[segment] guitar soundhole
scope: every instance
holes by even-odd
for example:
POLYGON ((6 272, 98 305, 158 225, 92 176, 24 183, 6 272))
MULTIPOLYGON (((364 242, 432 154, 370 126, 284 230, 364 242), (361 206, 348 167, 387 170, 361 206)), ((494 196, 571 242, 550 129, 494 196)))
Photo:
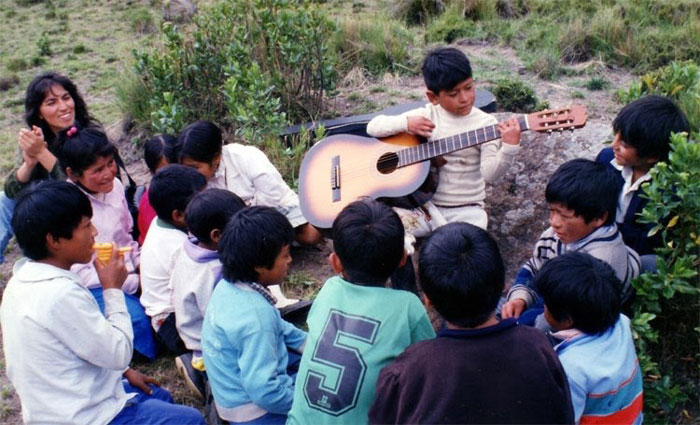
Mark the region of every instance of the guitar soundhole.
POLYGON ((380 173, 385 174, 389 174, 396 170, 397 166, 398 166, 399 158, 397 154, 393 152, 389 152, 382 155, 379 159, 377 163, 377 169, 380 173))

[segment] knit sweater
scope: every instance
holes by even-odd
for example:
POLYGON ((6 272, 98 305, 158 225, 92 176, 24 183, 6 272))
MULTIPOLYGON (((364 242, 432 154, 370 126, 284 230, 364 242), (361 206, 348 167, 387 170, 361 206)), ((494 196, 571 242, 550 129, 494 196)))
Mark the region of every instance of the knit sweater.
POLYGON ((616 275, 623 283, 621 294, 623 305, 627 302, 632 293, 631 280, 640 274, 640 259, 636 252, 625 245, 615 223, 611 225, 599 227, 585 237, 573 243, 565 244, 558 238, 553 228, 549 228, 544 231, 535 245, 532 256, 519 271, 512 286, 509 291, 507 297, 509 301, 517 298, 525 300, 528 308, 533 306, 539 297, 533 285, 534 274, 549 260, 567 253, 578 251, 587 253, 609 264, 615 271, 616 275))
MULTIPOLYGON (((482 203, 485 198, 485 183, 494 181, 504 175, 513 162, 515 157, 520 149, 519 145, 502 144, 499 139, 490 142, 444 155, 446 162, 439 170, 439 184, 431 202, 438 206, 456 206, 482 203)), ((422 116, 431 120, 435 127, 429 140, 440 139, 498 123, 495 118, 474 107, 468 116, 457 116, 448 112, 440 106, 429 103, 425 107, 412 110, 396 116, 378 115, 367 124, 367 133, 375 137, 384 137, 407 131, 407 116, 422 116)))

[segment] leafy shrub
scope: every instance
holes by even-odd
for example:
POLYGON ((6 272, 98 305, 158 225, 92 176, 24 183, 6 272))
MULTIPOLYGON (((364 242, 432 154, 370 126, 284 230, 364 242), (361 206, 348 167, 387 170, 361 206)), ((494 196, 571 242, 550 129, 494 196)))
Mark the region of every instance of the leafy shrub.
POLYGON ((76 54, 81 54, 87 52, 87 47, 82 43, 80 43, 73 47, 72 52, 76 54))
POLYGON ((603 77, 593 76, 585 83, 585 86, 588 90, 595 91, 603 90, 609 87, 610 83, 603 77))
POLYGON ((37 56, 52 56, 51 41, 47 32, 44 32, 38 40, 37 43, 37 56))
POLYGON ((519 80, 503 79, 496 81, 496 85, 491 88, 492 93, 493 93, 502 109, 509 111, 520 112, 524 112, 528 113, 533 111, 545 109, 548 105, 539 101, 532 88, 519 80))
POLYGON ((363 68, 375 77, 380 76, 387 72, 403 74, 415 72, 415 65, 408 48, 414 44, 413 33, 400 23, 382 16, 358 19, 353 17, 347 17, 338 21, 338 27, 332 38, 333 49, 338 54, 341 67, 345 70, 349 70, 356 66, 363 68))
POLYGON ((12 75, 5 77, 0 77, 0 91, 6 91, 19 84, 20 83, 20 79, 19 78, 16 74, 12 74, 12 75))
POLYGON ((628 90, 622 89, 618 90, 615 95, 618 101, 625 104, 648 94, 655 94, 667 96, 675 100, 688 119, 690 124, 692 138, 697 140, 700 132, 700 67, 694 60, 684 62, 673 62, 667 66, 642 76, 637 82, 632 83, 628 90))
POLYGON ((444 13, 430 22, 426 29, 425 38, 427 42, 440 43, 440 42, 451 43, 463 38, 476 39, 482 40, 487 38, 488 34, 480 29, 479 25, 473 21, 465 18, 462 11, 456 8, 451 7, 444 13))
POLYGON ((268 135, 264 137, 263 148, 271 162, 273 163, 290 187, 296 191, 298 188, 298 174, 306 152, 313 143, 313 140, 319 140, 323 137, 325 130, 322 126, 311 132, 303 126, 298 134, 285 137, 283 141, 278 137, 268 135))
POLYGON ((661 233, 664 244, 657 252, 657 272, 644 274, 633 281, 637 295, 633 305, 634 317, 632 322, 641 368, 645 375, 645 404, 647 409, 654 413, 668 413, 677 404, 687 399, 686 390, 695 390, 697 399, 697 369, 693 367, 696 382, 684 390, 673 381, 679 374, 673 374, 671 369, 679 363, 681 356, 695 357, 698 352, 698 334, 700 327, 691 328, 700 322, 698 299, 700 292, 700 276, 697 271, 700 253, 700 145, 688 140, 686 134, 674 134, 671 138, 671 151, 668 161, 659 163, 651 170, 652 180, 642 185, 645 196, 650 200, 641 215, 641 222, 656 224, 649 234, 661 233))
MULTIPOLYGON (((163 47, 147 52, 134 52, 136 73, 139 84, 147 90, 150 100, 148 105, 133 106, 123 105, 133 100, 143 101, 143 97, 121 98, 122 109, 136 111, 149 110, 151 128, 168 127, 178 131, 189 122, 200 119, 209 119, 232 126, 238 134, 254 134, 258 125, 265 122, 268 129, 282 124, 287 119, 306 119, 317 114, 322 109, 324 92, 335 85, 334 57, 329 50, 328 43, 333 26, 319 9, 306 2, 291 2, 284 0, 240 0, 218 2, 194 16, 192 31, 186 34, 169 22, 162 26, 163 47)), ((135 91, 126 89, 120 92, 127 95, 135 91)))

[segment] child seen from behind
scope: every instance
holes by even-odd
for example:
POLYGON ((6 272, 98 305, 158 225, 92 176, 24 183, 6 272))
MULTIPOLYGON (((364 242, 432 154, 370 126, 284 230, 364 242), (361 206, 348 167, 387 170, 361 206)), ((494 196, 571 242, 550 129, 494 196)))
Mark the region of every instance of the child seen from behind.
POLYGON ((250 207, 240 211, 229 221, 219 242, 218 252, 222 266, 223 279, 217 284, 209 301, 202 328, 202 349, 208 377, 219 416, 231 423, 250 423, 283 424, 291 407, 295 380, 286 372, 291 363, 288 349, 302 353, 306 343, 306 333, 282 319, 279 310, 275 308, 276 300, 269 290, 268 286, 281 284, 286 275, 291 258, 289 251, 295 232, 286 217, 271 207, 250 207))
POLYGON ((518 325, 514 319, 497 320, 494 311, 504 286, 504 266, 496 243, 484 230, 466 223, 452 223, 438 229, 420 248, 420 282, 426 301, 440 313, 447 323, 436 339, 419 342, 409 347, 380 373, 377 385, 377 397, 369 413, 370 422, 380 424, 446 423, 572 423, 571 403, 565 373, 547 338, 535 329, 518 325))
POLYGON ((170 280, 175 264, 175 254, 187 240, 185 217, 185 209, 192 196, 204 189, 206 182, 203 176, 191 168, 176 164, 171 164, 159 170, 152 179, 149 190, 149 199, 158 216, 151 225, 141 251, 141 278, 142 292, 140 300, 151 320, 151 325, 160 343, 169 351, 176 354, 183 354, 186 350, 177 332, 170 280))
POLYGON ((576 423, 641 424, 643 417, 643 389, 641 372, 635 350, 629 319, 620 312, 620 282, 614 271, 608 264, 582 252, 573 252, 554 259, 546 264, 535 278, 535 284, 544 301, 546 319, 555 332, 551 336, 559 342, 554 348, 566 372, 569 384, 576 423))
POLYGON ((185 211, 185 219, 190 236, 174 256, 175 260, 170 282, 173 293, 173 303, 175 314, 177 331, 189 352, 176 358, 176 366, 184 376, 190 389, 200 398, 204 398, 205 369, 202 356, 201 339, 202 325, 206 308, 214 288, 221 278, 221 264, 217 250, 223 230, 231 217, 245 206, 240 198, 231 192, 220 189, 209 189, 198 193, 190 200, 185 211))
POLYGON ((381 369, 411 344, 434 337, 435 333, 422 303, 414 293, 385 287, 386 281, 396 268, 406 260, 404 248, 404 230, 400 218, 389 206, 373 200, 365 199, 348 204, 333 222, 334 251, 329 258, 332 270, 339 275, 328 279, 318 294, 308 315, 309 341, 301 360, 293 404, 287 424, 320 424, 343 423, 362 424, 368 422, 368 411, 375 397, 377 377, 381 369))

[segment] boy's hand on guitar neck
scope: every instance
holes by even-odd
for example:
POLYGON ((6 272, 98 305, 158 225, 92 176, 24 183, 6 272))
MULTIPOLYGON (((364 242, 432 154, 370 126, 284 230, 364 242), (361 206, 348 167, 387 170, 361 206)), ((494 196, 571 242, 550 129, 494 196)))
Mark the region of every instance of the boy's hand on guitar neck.
POLYGON ((512 118, 506 121, 497 124, 498 129, 501 134, 501 142, 512 145, 518 145, 520 141, 521 129, 518 121, 516 118, 512 118))
POLYGON ((432 132, 435 127, 434 123, 428 119, 422 116, 407 116, 407 132, 410 134, 420 136, 427 138, 431 136, 432 132))

